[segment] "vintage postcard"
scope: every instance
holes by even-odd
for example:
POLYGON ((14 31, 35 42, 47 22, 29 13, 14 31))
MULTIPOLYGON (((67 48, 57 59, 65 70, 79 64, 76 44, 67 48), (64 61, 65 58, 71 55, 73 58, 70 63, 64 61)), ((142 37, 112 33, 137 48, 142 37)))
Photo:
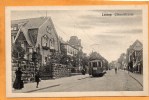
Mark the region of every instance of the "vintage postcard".
POLYGON ((123 5, 105 5, 103 6, 33 6, 35 7, 30 6, 26 7, 22 6, 14 7, 6 7, 5 17, 6 16, 6 57, 6 91, 7 97, 69 97, 92 96, 148 96, 148 9, 146 5, 133 5, 129 6, 123 5))

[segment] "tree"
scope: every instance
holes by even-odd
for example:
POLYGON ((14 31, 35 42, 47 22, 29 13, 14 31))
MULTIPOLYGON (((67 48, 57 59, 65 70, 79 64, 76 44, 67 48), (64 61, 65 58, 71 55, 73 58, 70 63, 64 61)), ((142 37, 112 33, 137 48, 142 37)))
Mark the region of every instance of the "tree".
POLYGON ((89 60, 97 60, 98 59, 99 60, 103 57, 98 53, 96 52, 92 52, 89 57, 89 60))
POLYGON ((61 55, 63 56, 67 55, 67 50, 64 46, 63 44, 60 45, 61 55))
POLYGON ((13 44, 12 49, 12 57, 14 57, 16 59, 20 59, 24 58, 25 52, 26 51, 22 48, 20 43, 15 43, 17 44, 13 44))
POLYGON ((122 53, 118 59, 117 63, 118 62, 120 65, 122 69, 123 60, 124 62, 125 59, 125 53, 122 53))
POLYGON ((83 53, 82 62, 83 67, 88 66, 89 58, 85 53, 83 53))
POLYGON ((68 65, 72 59, 72 57, 67 55, 67 51, 63 44, 59 45, 61 46, 61 52, 60 63, 63 64, 68 65))
POLYGON ((60 63, 61 58, 61 54, 57 52, 53 52, 51 56, 50 55, 50 60, 55 63, 60 63))

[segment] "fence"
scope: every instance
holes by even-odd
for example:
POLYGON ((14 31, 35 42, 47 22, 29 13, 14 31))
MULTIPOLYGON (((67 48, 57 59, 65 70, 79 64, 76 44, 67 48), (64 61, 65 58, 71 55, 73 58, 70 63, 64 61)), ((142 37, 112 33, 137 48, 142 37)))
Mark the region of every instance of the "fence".
MULTIPOLYGON (((30 62, 28 65, 27 63, 22 61, 23 62, 19 63, 19 67, 20 67, 23 73, 22 76, 22 78, 24 82, 25 83, 33 81, 34 75, 34 67, 33 62, 30 62)), ((16 61, 11 63, 12 65, 12 82, 14 82, 16 77, 15 73, 18 68, 18 62, 17 63, 16 61)))
POLYGON ((52 64, 53 72, 53 78, 56 78, 67 77, 71 75, 71 70, 67 65, 57 64, 52 64))
MULTIPOLYGON (((71 75, 71 70, 67 65, 59 64, 53 64, 50 66, 51 65, 43 66, 42 67, 40 71, 41 73, 41 79, 43 80, 55 78, 67 77, 71 75)), ((34 75, 33 75, 35 70, 34 69, 34 64, 32 63, 28 64, 24 63, 23 62, 20 66, 22 70, 23 74, 22 73, 22 78, 24 82, 24 83, 33 82, 34 80, 34 75)), ((15 72, 18 68, 18 63, 16 62, 12 62, 12 82, 16 81, 15 80, 15 72)))

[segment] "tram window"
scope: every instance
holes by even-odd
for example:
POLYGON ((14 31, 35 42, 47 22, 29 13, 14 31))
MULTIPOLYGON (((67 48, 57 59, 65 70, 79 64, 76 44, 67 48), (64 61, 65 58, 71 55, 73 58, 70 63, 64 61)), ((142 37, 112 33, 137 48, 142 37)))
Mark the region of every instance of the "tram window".
POLYGON ((24 65, 24 69, 26 69, 26 65, 24 65))
POLYGON ((93 67, 97 67, 97 62, 93 62, 93 67))
POLYGON ((89 62, 89 66, 91 66, 91 62, 89 62))
POLYGON ((102 62, 98 62, 100 68, 101 66, 102 68, 101 63, 102 62))

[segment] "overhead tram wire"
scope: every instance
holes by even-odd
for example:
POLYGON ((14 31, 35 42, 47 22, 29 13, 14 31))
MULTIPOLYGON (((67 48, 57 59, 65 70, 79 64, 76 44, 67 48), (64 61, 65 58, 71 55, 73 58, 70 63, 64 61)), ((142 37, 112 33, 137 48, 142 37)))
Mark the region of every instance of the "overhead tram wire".
MULTIPOLYGON (((54 25, 56 28, 57 29, 62 32, 66 37, 69 38, 68 34, 64 31, 58 25, 56 25, 55 22, 54 25)), ((71 17, 72 20, 74 21, 75 24, 74 24, 74 35, 76 35, 77 32, 76 31, 75 29, 76 29, 76 25, 81 26, 69 15, 69 17, 71 17)), ((83 33, 85 33, 86 35, 84 35, 86 38, 89 38, 88 34, 86 34, 86 32, 83 29, 81 29, 83 33), (86 35, 87 35, 87 36, 86 35), (88 37, 87 37, 88 36, 88 37)), ((46 11, 46 17, 47 17, 47 11, 46 11)), ((89 43, 87 41, 83 41, 87 43, 89 43)), ((52 17, 52 19, 56 19, 52 17)), ((91 38, 89 40, 93 40, 91 38)), ((90 50, 86 48, 87 50, 90 50)), ((54 20, 56 22, 55 20, 54 20)), ((41 12, 40 13, 41 13, 41 12)), ((84 47, 85 48, 85 47, 84 47)), ((93 48, 92 49, 93 49, 93 48)))
MULTIPOLYGON (((59 29, 62 33, 68 37, 68 35, 61 29, 54 23, 54 26, 58 28, 56 29, 59 29)), ((46 9, 46 17, 48 17, 48 13, 46 9)), ((43 15, 39 10, 38 12, 42 15, 43 15)), ((51 17, 51 20, 56 18, 51 17)))
MULTIPOLYGON (((59 26, 55 24, 55 28, 56 26, 58 30, 59 28, 59 32, 60 31, 64 34, 69 38, 70 38, 67 33, 63 31, 60 27, 57 27, 59 26)), ((74 36, 76 34, 75 29, 74 27, 74 31, 75 33, 74 36)), ((85 41, 83 41, 87 43, 89 42, 85 41)), ((54 19, 56 18, 51 18, 54 19)), ((55 20, 55 22, 56 22, 56 21, 55 20)))
MULTIPOLYGON (((82 32, 86 34, 87 35, 83 35, 85 36, 95 43, 97 42, 93 39, 89 37, 91 36, 88 35, 88 33, 86 33, 84 29, 80 28, 82 31, 82 32)), ((77 24, 75 25, 81 26, 77 23, 78 22, 74 20, 71 15, 67 15, 77 24)))
MULTIPOLYGON (((68 34, 62 29, 57 25, 56 24, 55 22, 54 25, 59 31, 60 31, 67 37, 69 38, 68 34)), ((51 18, 54 19, 56 18, 51 18)), ((54 21, 56 22, 55 19, 54 21)))
MULTIPOLYGON (((67 33, 55 24, 54 26, 60 31, 68 38, 70 38, 67 33)), ((87 43, 89 42, 85 41, 83 41, 87 43)), ((51 18, 54 19, 56 18, 51 18)))
POLYGON ((68 33, 66 33, 61 29, 57 26, 55 26, 57 30, 58 29, 60 31, 69 39, 69 36, 66 34, 68 33))
MULTIPOLYGON (((67 15, 68 16, 73 20, 76 25, 81 26, 74 20, 75 19, 71 17, 73 16, 67 15)), ((88 38, 90 37, 86 37, 86 35, 83 36, 87 38, 88 38)), ((81 31, 84 33, 85 33, 82 29, 81 31)), ((89 40, 91 40, 90 38, 89 40)))
MULTIPOLYGON (((58 30, 60 31, 69 38, 67 33, 65 32, 59 27, 55 24, 54 26, 58 28, 56 29, 60 29, 58 30)), ((76 21, 70 16, 68 17, 71 17, 71 18, 75 23, 74 26, 74 35, 76 35, 76 34, 75 30, 76 26, 75 24, 77 24, 79 26, 77 23, 78 22, 75 22, 76 21)), ((47 16, 47 9, 46 11, 46 18, 47 16)), ((85 33, 83 29, 82 31, 84 33, 85 33)), ((54 18, 52 17, 52 19, 56 19, 54 18)), ((88 36, 84 35, 86 37, 88 36)), ((88 42, 86 41, 85 41, 86 43, 88 42)), ((39 12, 41 13, 40 10, 39 12)), ((89 40, 91 40, 90 38, 89 40)), ((88 34, 87 33, 87 35, 88 35, 88 34)), ((89 38, 89 35, 88 37, 89 38)))
MULTIPOLYGON (((83 35, 87 38, 84 39, 88 39, 89 38, 89 40, 93 41, 95 43, 97 42, 95 41, 94 40, 90 38, 90 35, 89 37, 88 34, 83 30, 85 29, 81 29, 83 33, 87 34, 85 35, 83 35), (87 36, 86 36, 86 35, 87 35, 87 36)), ((76 25, 81 26, 76 22, 78 21, 76 21, 71 17, 73 16, 68 15, 75 23, 76 25)), ((95 51, 94 47, 92 46, 91 45, 92 51, 95 51)), ((98 48, 97 52, 99 50, 98 48)), ((85 42, 86 42, 86 41, 85 40, 85 42)), ((89 45, 89 47, 90 47, 90 46, 89 45)), ((98 47, 99 49, 99 46, 98 47)))

